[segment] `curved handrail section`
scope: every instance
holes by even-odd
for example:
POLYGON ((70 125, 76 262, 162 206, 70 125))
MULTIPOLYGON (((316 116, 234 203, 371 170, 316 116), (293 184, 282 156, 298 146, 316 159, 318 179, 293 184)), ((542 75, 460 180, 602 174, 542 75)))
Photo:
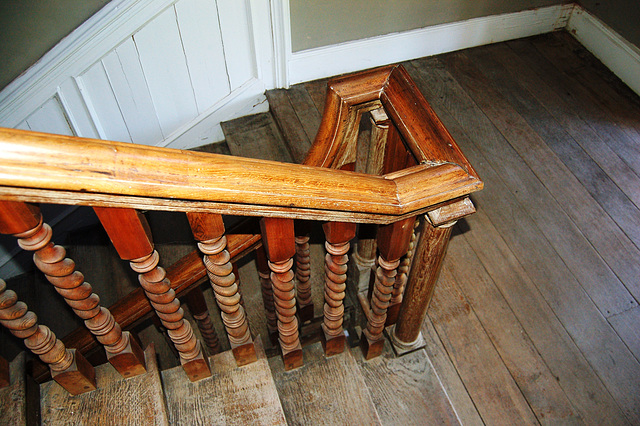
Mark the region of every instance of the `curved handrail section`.
POLYGON ((403 218, 432 210, 444 203, 466 196, 482 188, 482 182, 402 67, 391 66, 332 81, 320 130, 304 165, 299 165, 205 153, 0 128, 0 199, 33 202, 133 208, 151 210, 203 211, 250 216, 264 216, 365 223, 391 223, 403 218), (388 175, 376 176, 336 169, 349 162, 355 151, 352 146, 355 123, 363 112, 380 106, 384 106, 420 164, 388 175))
POLYGON ((347 155, 355 156, 357 138, 348 136, 355 134, 354 127, 358 125, 360 115, 366 111, 383 107, 393 123, 398 129, 418 163, 429 164, 437 164, 450 163, 459 165, 469 175, 479 180, 478 174, 467 160, 454 140, 416 86, 403 66, 393 65, 331 80, 328 85, 327 98, 320 128, 304 164, 322 167, 338 168, 354 160, 347 155))

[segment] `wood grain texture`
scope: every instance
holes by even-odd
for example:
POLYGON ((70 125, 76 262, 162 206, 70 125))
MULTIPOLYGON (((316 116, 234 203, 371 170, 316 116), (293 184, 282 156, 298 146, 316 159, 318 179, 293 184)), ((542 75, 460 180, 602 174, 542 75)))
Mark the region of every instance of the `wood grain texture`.
POLYGON ((446 393, 460 423, 472 425, 482 425, 484 424, 468 392, 435 329, 430 318, 427 316, 422 326, 422 334, 426 344, 424 350, 443 389, 446 393))
MULTIPOLYGON (((469 219, 471 230, 464 234, 465 241, 471 246, 502 296, 505 300, 548 367, 579 414, 585 419, 591 419, 596 423, 606 422, 625 423, 624 416, 598 376, 578 348, 536 286, 484 212, 480 211, 474 216, 473 220, 469 219)), ((499 303, 500 298, 490 289, 485 289, 486 297, 484 303, 499 303)), ((463 289, 473 284, 462 281, 460 284, 463 289)))
MULTIPOLYGON (((584 291, 559 258, 546 239, 541 238, 541 230, 532 224, 532 219, 527 219, 527 214, 518 203, 506 203, 504 195, 510 190, 503 185, 523 174, 514 175, 512 167, 504 168, 499 179, 494 170, 485 166, 490 158, 498 158, 492 154, 485 157, 478 156, 478 148, 485 150, 493 149, 488 137, 484 133, 491 134, 493 126, 485 124, 480 112, 469 114, 476 109, 463 100, 465 96, 457 88, 456 81, 443 70, 443 65, 430 61, 420 61, 416 71, 421 70, 422 80, 421 88, 449 129, 463 147, 467 156, 479 169, 484 178, 494 190, 479 193, 475 196, 484 211, 491 215, 493 223, 545 300, 564 327, 560 336, 567 331, 575 342, 564 350, 576 352, 571 347, 574 343, 583 351, 586 363, 579 361, 584 367, 576 371, 577 376, 593 381, 592 367, 600 378, 611 380, 613 392, 617 392, 617 386, 627 387, 631 384, 627 375, 637 371, 626 350, 619 343, 619 339, 595 308, 592 301, 585 297, 584 291), (620 358, 614 367, 598 348, 615 347, 609 354, 620 358), (590 330, 589 334, 583 333, 586 329, 590 330), (628 366, 621 368, 620 362, 628 366)), ((598 416, 602 415, 586 394, 577 392, 577 398, 585 409, 598 416)), ((520 200, 522 191, 531 189, 531 184, 540 185, 532 180, 530 184, 518 183, 511 191, 520 200)), ((505 154, 503 150, 494 150, 500 157, 500 161, 491 161, 491 167, 504 167, 505 154)), ((611 414, 619 418, 621 414, 610 401, 608 405, 611 414)), ((605 391, 595 394, 605 402, 611 396, 605 391)), ((558 359, 550 346, 551 359, 558 359)), ((536 340, 536 346, 540 348, 544 341, 536 340)), ((530 202, 538 196, 522 198, 530 202)), ((476 249, 479 254, 486 247, 476 249)), ((562 366, 559 371, 570 371, 562 366)), ((594 386, 599 386, 597 378, 594 386)), ((624 393, 628 397, 634 393, 624 393)))
POLYGON ((320 342, 304 348, 305 366, 286 373, 282 361, 277 358, 270 358, 269 363, 286 417, 288 423, 296 425, 310 424, 319 425, 333 425, 337 424, 354 425, 366 424, 371 425, 381 423, 363 377, 354 358, 349 350, 330 358, 325 358, 320 342))
POLYGON ((638 326, 640 323, 640 307, 636 307, 608 319, 609 322, 623 340, 635 357, 640 361, 640 329, 638 326))
POLYGON ((381 356, 366 362, 358 351, 354 351, 354 356, 359 366, 382 424, 389 425, 393 424, 410 425, 443 425, 468 424, 466 420, 459 419, 425 351, 419 350, 401 357, 396 358, 388 342, 381 356))
POLYGON ((264 215, 264 209, 283 212, 283 216, 297 217, 305 209, 311 210, 308 218, 318 218, 317 210, 347 211, 353 223, 367 218, 371 214, 400 215, 412 212, 479 190, 483 183, 458 166, 451 164, 415 166, 392 176, 369 176, 352 172, 217 155, 58 136, 55 140, 61 143, 51 143, 53 136, 5 129, 0 131, 0 184, 8 186, 2 192, 11 193, 11 187, 38 188, 38 190, 14 192, 10 195, 28 201, 37 194, 48 196, 38 201, 68 203, 89 202, 95 205, 117 205, 131 197, 151 209, 205 202, 236 203, 230 211, 241 214, 264 215), (424 186, 416 187, 415 181, 424 182, 424 186), (92 158, 91 167, 87 165, 86 158, 92 158), (33 158, 47 159, 34 163, 33 158))
MULTIPOLYGON (((564 130, 561 124, 539 103, 532 96, 501 64, 511 61, 513 55, 507 55, 512 52, 505 46, 501 46, 507 57, 500 56, 501 51, 489 50, 478 50, 472 54, 467 55, 507 101, 512 105, 514 109, 540 137, 546 144, 576 177, 594 199, 610 216, 636 246, 640 246, 640 229, 636 226, 640 221, 640 211, 616 184, 580 146, 574 138, 564 130)), ((523 79, 518 71, 518 79, 523 79)))
MULTIPOLYGON (((538 180, 545 186, 538 191, 536 201, 538 205, 543 198, 550 200, 534 217, 547 237, 552 242, 575 276, 597 304, 606 317, 622 309, 627 309, 630 295, 607 262, 623 267, 616 258, 626 258, 625 263, 640 264, 640 252, 567 168, 552 152, 542 139, 497 91, 486 78, 472 64, 465 55, 446 56, 445 61, 450 72, 489 119, 501 135, 495 142, 502 152, 502 159, 506 164, 507 156, 519 155, 518 162, 524 161, 531 171, 526 175, 521 175, 520 180, 534 181, 526 187, 535 192, 538 180), (572 255, 578 247, 581 255, 578 259, 572 255), (610 288, 618 289, 615 293, 610 288), (557 210, 558 214, 552 215, 557 210)), ((518 198, 522 197, 523 191, 518 191, 518 198)), ((630 286, 635 286, 636 282, 630 282, 630 286)))
POLYGON ((439 335, 460 375, 484 422, 491 424, 500 422, 507 418, 519 424, 539 424, 529 405, 484 331, 480 322, 460 291, 448 270, 444 269, 436 289, 429 314, 439 335))
POLYGON ((258 337, 255 344, 258 361, 242 367, 237 367, 231 351, 224 352, 210 358, 213 376, 195 383, 189 382, 179 367, 162 372, 169 415, 169 422, 173 425, 206 425, 215 424, 238 425, 256 424, 263 425, 286 425, 286 420, 261 342, 258 337))
POLYGON ((239 118, 228 122, 221 123, 222 128, 230 151, 232 155, 236 156, 269 160, 284 162, 292 162, 291 156, 287 150, 280 132, 271 114, 266 113, 239 118))
MULTIPOLYGON (((572 193, 568 193, 568 188, 576 188, 576 177, 569 177, 565 185, 560 177, 567 170, 563 167, 544 177, 538 170, 546 166, 532 159, 542 148, 518 148, 518 153, 508 154, 514 149, 511 145, 527 144, 538 137, 527 130, 515 130, 519 125, 507 126, 504 117, 500 118, 497 109, 515 119, 512 115, 506 112, 507 106, 496 98, 490 103, 483 99, 482 104, 488 111, 471 108, 459 116, 466 126, 473 124, 477 127, 469 135, 481 149, 500 151, 500 161, 493 155, 487 155, 492 166, 501 170, 500 176, 509 183, 513 195, 531 212, 537 212, 532 217, 538 224, 539 229, 549 240, 565 262, 560 269, 572 265, 569 280, 566 274, 557 275, 552 281, 543 278, 545 297, 548 302, 556 305, 556 312, 563 320, 564 325, 582 349, 614 397, 630 419, 636 419, 640 414, 637 398, 640 379, 640 365, 602 315, 593 314, 594 302, 604 300, 611 303, 608 316, 617 310, 627 310, 637 303, 599 255, 608 257, 602 248, 596 253, 591 243, 608 245, 608 249, 622 257, 626 257, 632 252, 621 247, 626 239, 604 211, 597 212, 600 208, 581 186, 572 193), (600 282, 592 276, 585 276, 585 271, 596 269, 606 277, 600 282), (558 295, 559 286, 565 286, 569 300, 558 295), (551 226, 556 226, 561 221, 565 223, 554 233, 548 233, 551 226), (541 208, 539 203, 543 196, 550 201, 541 208), (554 210, 556 214, 544 221, 540 220, 554 210), (556 202, 561 203, 563 208, 551 209, 556 202), (531 169, 521 166, 524 157, 531 169), (487 123, 487 117, 491 117, 497 123, 487 123), (532 168, 538 171, 536 177, 531 176, 532 168), (584 290, 588 291, 594 301, 585 296, 584 290), (541 188, 540 179, 550 188, 541 188), (496 135, 496 127, 506 134, 496 135), (537 191, 536 195, 527 195, 526 191, 537 191), (486 132, 482 140, 478 139, 481 131, 486 132), (491 144, 486 143, 490 136, 495 142, 491 144), (579 243, 585 250, 576 251, 579 243), (602 347, 610 348, 605 356, 602 347), (506 170, 507 160, 512 165, 506 170), (571 234, 571 245, 566 245, 571 234), (526 183, 521 181, 529 175, 526 183), (503 136, 509 137, 507 144, 503 136), (589 261, 582 261, 588 255, 589 261), (535 200, 536 207, 530 205, 535 200)), ((455 68, 461 66, 459 53, 451 59, 451 74, 462 80, 461 85, 472 93, 477 102, 479 87, 469 83, 470 74, 455 68)), ((541 271, 531 264, 529 274, 538 274, 552 270, 541 271)), ((517 237, 520 241, 510 241, 514 246, 523 243, 522 230, 517 237)), ((459 102, 470 94, 451 96, 459 102)), ((497 200, 484 208, 493 210, 497 205, 497 200)), ((520 259, 523 264, 531 262, 531 253, 528 259, 520 259)), ((456 84, 449 84, 450 91, 455 93, 456 84)), ((470 149, 465 149, 469 158, 473 158, 470 149)), ((546 259, 545 263, 549 264, 557 259, 546 259)), ((501 220, 515 220, 513 216, 501 220)), ((538 247, 549 243, 539 242, 538 247)))
MULTIPOLYGON (((620 169, 615 175, 623 174, 628 181, 633 175, 640 176, 640 158, 637 141, 628 136, 622 128, 634 127, 633 120, 623 124, 617 124, 618 117, 614 116, 601 105, 598 94, 602 90, 606 90, 601 79, 594 79, 594 87, 598 88, 597 93, 589 86, 584 85, 569 76, 576 74, 569 69, 580 67, 575 65, 575 60, 564 54, 561 60, 572 64, 568 70, 566 64, 559 63, 558 59, 552 62, 543 54, 545 50, 540 44, 532 45, 529 40, 518 43, 508 43, 509 47, 516 52, 526 65, 540 77, 544 78, 545 83, 566 100, 577 115, 597 137, 602 143, 597 143, 607 155, 601 157, 594 154, 593 159, 603 158, 620 169), (613 162, 611 151, 618 155, 617 161, 613 162), (566 68, 568 73, 558 72, 566 68), (619 161, 626 163, 626 169, 619 161)), ((625 284, 636 299, 640 299, 640 291, 637 280, 633 279, 638 275, 639 262, 628 259, 630 255, 635 257, 638 249, 630 244, 627 237, 611 241, 612 245, 605 250, 599 247, 598 251, 625 284)), ((605 229, 610 230, 609 219, 605 218, 605 229)), ((602 232, 597 228, 589 230, 585 235, 595 232, 602 232)), ((637 195, 637 189, 632 189, 631 193, 637 195)), ((620 235, 620 230, 610 235, 620 235)), ((584 218, 593 217, 592 212, 584 218)))
POLYGON ((305 132, 303 127, 287 95, 286 91, 280 89, 267 92, 267 98, 271 108, 279 111, 274 116, 285 141, 287 141, 288 148, 292 159, 297 163, 302 163, 311 145, 311 140, 305 132))
POLYGON ((467 301, 483 327, 540 422, 582 422, 554 375, 538 352, 536 348, 500 293, 471 248, 462 237, 452 239, 448 252, 449 257, 443 267, 448 270, 455 279, 460 289, 465 295, 467 301))
POLYGON ((94 424, 134 424, 139 423, 159 425, 168 425, 168 418, 163 396, 162 386, 153 347, 148 347, 145 351, 147 373, 125 380, 108 364, 97 367, 96 374, 98 389, 92 392, 73 397, 68 394, 58 385, 54 382, 48 382, 41 385, 41 397, 42 425, 67 424, 87 425, 94 424))
POLYGON ((15 425, 27 425, 27 409, 38 410, 34 407, 27 407, 26 373, 25 369, 26 353, 21 353, 9 364, 10 384, 6 387, 0 389, 0 413, 3 413, 0 417, 0 425, 6 426, 15 425))

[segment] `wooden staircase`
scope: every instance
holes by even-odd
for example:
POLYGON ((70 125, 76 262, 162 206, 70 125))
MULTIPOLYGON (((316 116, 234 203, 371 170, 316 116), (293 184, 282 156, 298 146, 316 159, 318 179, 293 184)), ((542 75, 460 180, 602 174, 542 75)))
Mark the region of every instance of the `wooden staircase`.
MULTIPOLYGON (((283 341, 283 314, 276 300, 279 323, 276 328, 263 313, 260 289, 269 271, 282 283, 273 285, 274 291, 285 293, 287 269, 278 269, 294 256, 270 242, 284 232, 294 234, 293 223, 277 219, 262 219, 262 241, 270 261, 264 276, 258 259, 239 260, 259 244, 253 235, 227 233, 230 255, 225 258, 216 247, 230 225, 217 215, 197 212, 187 213, 193 234, 204 253, 220 310, 216 308, 210 287, 197 297, 209 303, 188 302, 208 272, 201 266, 197 276, 181 273, 181 261, 198 268, 184 247, 179 255, 155 242, 133 209, 98 208, 96 212, 121 258, 131 262, 156 310, 160 309, 162 329, 184 329, 200 312, 225 310, 224 325, 218 320, 214 326, 219 336, 228 331, 231 343, 221 342, 225 351, 209 357, 199 342, 206 341, 204 328, 193 332, 194 346, 182 339, 177 354, 153 326, 131 337, 129 353, 135 355, 139 336, 146 349, 136 362, 144 363, 147 372, 124 380, 109 362, 95 367, 95 391, 71 395, 55 381, 27 385, 23 356, 11 362, 11 384, 0 391, 0 401, 18 401, 7 406, 15 415, 18 423, 67 424, 288 424, 421 424, 482 423, 471 402, 462 396, 452 399, 447 393, 463 384, 449 378, 444 383, 432 367, 436 354, 421 348, 436 336, 434 330, 422 324, 428 300, 418 293, 410 298, 425 306, 422 313, 408 313, 407 337, 420 332, 419 347, 394 348, 381 336, 385 326, 396 322, 410 264, 404 253, 415 251, 417 242, 410 240, 416 215, 396 210, 404 218, 396 223, 379 213, 374 221, 388 220, 379 235, 380 265, 375 283, 369 282, 373 266, 358 267, 343 261, 356 231, 355 223, 333 222, 323 228, 327 241, 313 236, 319 229, 295 230, 298 257, 310 256, 310 305, 297 301, 300 337, 290 342, 283 341), (177 297, 186 296, 185 316, 175 314, 163 285, 165 273, 152 259, 159 251, 162 259, 180 260, 166 272, 177 297), (241 276, 242 297, 235 297, 238 283, 224 279, 241 276), (241 327, 245 312, 253 334, 241 327), (159 371, 156 349, 161 353, 161 364, 172 367, 159 371), (347 274, 350 280, 346 292, 342 286, 347 274), (231 263, 243 263, 231 272, 231 263), (175 352, 181 362, 169 360, 175 352), (396 271, 404 280, 395 280, 396 271)), ((321 109, 326 100, 321 88, 327 82, 314 82, 303 91, 299 85, 287 92, 279 90, 267 93, 273 112, 223 123, 227 148, 221 145, 199 149, 205 152, 229 153, 233 156, 296 163, 303 161, 321 124, 321 109)), ((345 132, 358 134, 352 142, 369 148, 349 154, 334 153, 345 157, 330 167, 351 170, 374 156, 375 140, 385 138, 390 119, 376 114, 356 125, 354 115, 345 132)), ((439 176, 456 173, 445 164, 409 161, 409 151, 396 147, 387 154, 401 159, 376 172, 409 179, 407 187, 422 182, 398 171, 413 166, 425 172, 428 167, 443 167, 439 176)), ((436 227, 473 212, 463 192, 457 192, 452 205, 438 197, 429 217, 436 227)), ((139 288, 138 301, 110 307, 116 321, 128 326, 127 318, 146 303, 139 288)), ((433 253, 418 252, 425 259, 441 259, 451 231, 445 225, 442 237, 434 236, 433 253)), ((439 263, 426 268, 432 276, 425 276, 426 285, 434 286, 439 263)), ((148 215, 153 228, 168 229, 172 239, 179 232, 170 225, 154 222, 148 215)), ((317 165, 323 163, 322 154, 318 149, 307 156, 317 165)), ((89 336, 80 330, 71 341, 81 342, 89 336)), ((403 146, 398 132, 392 129, 390 139, 403 146)), ((376 256, 364 251, 364 234, 357 255, 376 256)), ((95 264, 112 263, 104 254, 95 264)), ((369 100, 364 112, 378 108, 369 100)), ((169 332, 174 343, 183 338, 169 332)), ((110 276, 106 281, 112 280, 115 272, 105 267, 110 276)), ((304 279, 297 275, 299 293, 304 279)), ((137 314, 135 323, 149 314, 137 314)), ((298 264, 297 273, 306 268, 298 264)), ((275 205, 272 212, 283 210, 275 205)), ((122 286, 111 291, 123 292, 122 286)))

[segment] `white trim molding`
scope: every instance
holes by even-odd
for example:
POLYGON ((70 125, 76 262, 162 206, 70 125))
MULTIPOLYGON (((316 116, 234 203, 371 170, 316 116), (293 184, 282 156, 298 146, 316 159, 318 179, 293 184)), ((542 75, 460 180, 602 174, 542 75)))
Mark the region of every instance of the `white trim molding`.
POLYGON ((472 47, 540 34, 564 28, 574 8, 574 4, 564 4, 516 12, 477 18, 404 32, 386 35, 291 53, 291 41, 286 42, 289 58, 280 58, 279 62, 286 59, 288 74, 288 84, 293 84, 418 58, 472 47))
POLYGON ((263 92, 276 86, 276 66, 274 62, 271 3, 267 0, 113 0, 59 43, 36 63, 0 92, 0 125, 41 131, 170 147, 188 148, 224 140, 218 119, 229 120, 244 115, 267 111, 268 105, 263 92))
POLYGON ((629 42, 599 19, 585 10, 580 6, 576 6, 568 21, 566 29, 588 50, 602 62, 636 93, 640 96, 640 48, 629 42))
POLYGON ((0 121, 3 125, 12 127, 17 125, 56 92, 56 88, 67 78, 79 74, 135 32, 140 27, 167 8, 174 4, 177 0, 144 0, 133 2, 126 0, 113 0, 45 54, 42 58, 0 92, 0 121))

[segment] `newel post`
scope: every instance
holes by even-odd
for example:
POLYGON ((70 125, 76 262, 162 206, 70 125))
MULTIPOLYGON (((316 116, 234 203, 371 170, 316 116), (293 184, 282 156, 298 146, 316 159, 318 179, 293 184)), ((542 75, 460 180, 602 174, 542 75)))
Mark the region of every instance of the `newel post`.
POLYGON ((397 353, 402 354, 424 346, 424 342, 420 330, 436 285, 440 270, 449 242, 454 221, 438 226, 433 226, 428 220, 422 219, 419 229, 420 237, 416 248, 412 267, 397 321, 391 333, 391 340, 397 353))
POLYGON ((391 340, 397 353, 401 354, 410 352, 425 345, 420 332, 430 302, 434 292, 442 263, 446 253, 452 230, 453 225, 460 219, 475 212, 475 207, 470 198, 466 197, 427 213, 422 219, 417 232, 420 236, 414 252, 414 257, 398 319, 391 332, 391 340))

